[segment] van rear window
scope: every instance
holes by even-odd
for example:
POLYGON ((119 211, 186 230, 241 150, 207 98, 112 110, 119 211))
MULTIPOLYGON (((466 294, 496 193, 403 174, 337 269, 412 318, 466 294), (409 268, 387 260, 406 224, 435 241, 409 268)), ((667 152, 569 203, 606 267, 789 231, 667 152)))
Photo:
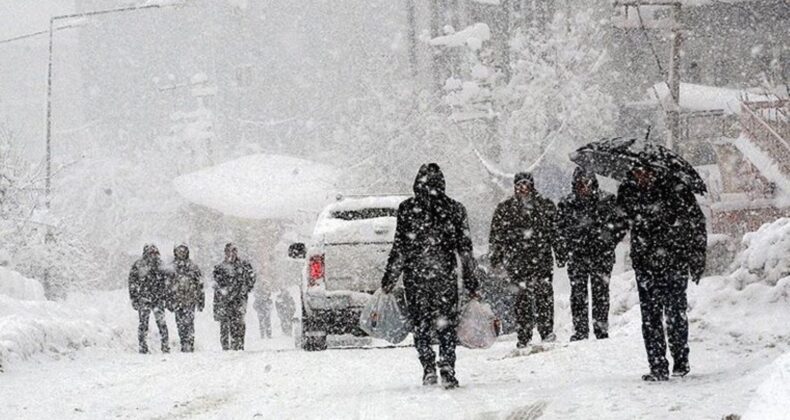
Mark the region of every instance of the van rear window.
POLYGON ((364 209, 348 210, 343 210, 333 211, 331 214, 332 218, 350 221, 359 220, 370 219, 384 217, 397 217, 397 209, 393 208, 362 208, 364 209))

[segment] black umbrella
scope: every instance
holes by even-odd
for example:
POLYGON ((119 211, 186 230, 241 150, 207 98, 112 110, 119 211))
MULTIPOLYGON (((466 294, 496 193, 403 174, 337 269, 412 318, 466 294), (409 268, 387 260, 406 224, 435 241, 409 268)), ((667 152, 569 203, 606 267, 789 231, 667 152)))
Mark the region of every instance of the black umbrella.
POLYGON ((570 154, 571 161, 588 170, 600 175, 612 178, 621 182, 629 179, 631 171, 637 167, 649 168, 663 176, 674 178, 689 187, 693 193, 702 194, 708 192, 705 183, 693 166, 673 151, 654 143, 643 140, 619 138, 606 139, 590 143, 570 154))

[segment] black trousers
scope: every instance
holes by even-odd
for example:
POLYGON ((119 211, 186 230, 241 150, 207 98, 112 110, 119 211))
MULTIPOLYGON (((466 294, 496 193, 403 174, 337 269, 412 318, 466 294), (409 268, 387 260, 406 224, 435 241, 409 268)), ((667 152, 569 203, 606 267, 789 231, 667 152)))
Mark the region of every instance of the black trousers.
POLYGON ((458 298, 457 289, 439 283, 433 287, 428 286, 418 289, 407 289, 407 299, 414 330, 413 329, 414 342, 420 361, 424 369, 433 371, 437 367, 443 371, 455 372, 458 315, 457 306, 458 298), (432 342, 434 337, 439 341, 439 358, 437 363, 435 352, 432 347, 432 342))
POLYGON ((531 340, 535 326, 543 340, 553 333, 554 315, 554 304, 553 287, 550 276, 538 278, 527 275, 516 277, 511 274, 511 280, 518 285, 518 290, 515 303, 515 308, 518 342, 523 345, 528 344, 531 340))
POLYGON ((161 348, 162 352, 169 352, 169 339, 167 326, 165 318, 165 312, 164 308, 158 307, 141 307, 138 311, 139 318, 138 335, 139 349, 140 353, 148 353, 147 337, 149 326, 150 315, 153 313, 155 321, 159 331, 161 339, 161 348))
POLYGON ((595 336, 600 339, 608 337, 608 317, 610 305, 609 284, 612 267, 609 263, 592 262, 584 259, 570 259, 568 266, 568 271, 571 287, 571 294, 570 299, 575 338, 586 339, 589 335, 589 321, 588 284, 589 282, 592 294, 592 307, 593 329, 595 336))
POLYGON ((450 316, 421 317, 414 327, 414 341, 419 357, 419 359, 424 369, 434 369, 438 365, 440 370, 454 372, 456 357, 457 335, 457 315, 450 316), (439 344, 439 359, 437 363, 436 359, 436 355, 431 345, 434 332, 439 344))
POLYGON ((244 344, 246 329, 246 327, 243 314, 234 313, 226 316, 220 322, 220 337, 221 345, 223 350, 244 350, 244 344))
POLYGON ((668 337, 670 353, 676 366, 688 364, 689 351, 688 340, 688 322, 687 315, 688 305, 686 292, 688 281, 686 274, 649 271, 645 270, 636 270, 636 274, 642 319, 642 332, 651 372, 667 375, 669 370, 666 355, 668 337), (666 324, 666 335, 664 328, 664 320, 666 324))
POLYGON ((194 352, 194 341, 195 329, 194 325, 195 315, 195 310, 192 308, 183 308, 175 310, 175 316, 182 352, 194 352))

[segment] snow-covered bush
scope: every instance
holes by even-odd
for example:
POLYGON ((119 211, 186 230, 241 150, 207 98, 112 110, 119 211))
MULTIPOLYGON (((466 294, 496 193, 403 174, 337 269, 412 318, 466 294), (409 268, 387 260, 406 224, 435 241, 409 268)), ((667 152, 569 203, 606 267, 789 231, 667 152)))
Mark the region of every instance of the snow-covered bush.
MULTIPOLYGON (((18 148, 21 143, 14 132, 5 125, 0 125, 0 235, 3 239, 0 243, 0 266, 7 266, 27 276, 42 279, 47 296, 51 298, 63 296, 68 288, 89 282, 96 274, 92 258, 86 255, 85 250, 78 238, 74 236, 74 226, 69 224, 46 209, 43 192, 44 176, 43 166, 31 164, 21 157, 18 148)), ((76 204, 83 204, 79 199, 76 204)))
POLYGON ((10 361, 27 359, 37 354, 44 353, 60 355, 88 347, 104 347, 121 348, 128 347, 129 340, 123 338, 122 330, 109 325, 96 313, 82 307, 70 305, 63 302, 55 302, 44 300, 42 286, 38 281, 26 278, 11 270, 0 268, 0 369, 10 361))
POLYGON ((765 224, 757 231, 745 235, 742 242, 745 249, 737 258, 735 263, 736 269, 730 277, 734 283, 734 286, 740 290, 753 283, 763 283, 770 286, 776 286, 780 280, 790 278, 790 218, 781 218, 772 223, 765 224))

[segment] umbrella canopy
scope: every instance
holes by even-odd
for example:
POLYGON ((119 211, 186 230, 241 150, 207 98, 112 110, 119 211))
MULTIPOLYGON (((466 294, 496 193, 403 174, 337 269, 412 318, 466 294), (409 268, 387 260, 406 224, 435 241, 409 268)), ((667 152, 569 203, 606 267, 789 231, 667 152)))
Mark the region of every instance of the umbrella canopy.
POLYGON ((663 176, 673 178, 689 187, 693 193, 704 194, 707 190, 704 181, 692 165, 674 152, 660 145, 642 140, 621 138, 614 138, 601 140, 587 144, 569 155, 571 160, 582 167, 597 174, 615 179, 622 182, 629 179, 631 171, 637 167, 649 168, 663 176))

